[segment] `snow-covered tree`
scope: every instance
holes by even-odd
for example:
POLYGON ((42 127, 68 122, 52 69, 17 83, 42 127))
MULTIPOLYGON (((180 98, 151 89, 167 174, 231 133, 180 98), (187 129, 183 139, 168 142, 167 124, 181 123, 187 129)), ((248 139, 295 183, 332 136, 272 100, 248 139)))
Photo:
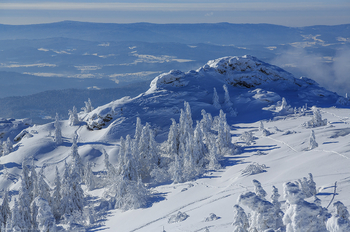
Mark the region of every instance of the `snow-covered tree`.
POLYGON ((182 156, 181 156, 177 153, 176 152, 174 159, 174 160, 170 165, 169 169, 169 173, 171 177, 171 178, 175 184, 183 182, 183 165, 182 156))
POLYGON ((60 207, 61 211, 61 215, 67 214, 71 214, 75 209, 73 206, 72 199, 71 181, 71 177, 68 164, 65 161, 65 166, 63 175, 62 179, 61 192, 62 199, 61 197, 61 205, 60 207))
POLYGON ((85 105, 86 106, 81 109, 86 113, 87 113, 91 112, 94 108, 92 106, 90 98, 88 98, 88 101, 84 101, 85 105))
POLYGON ((29 227, 26 227, 26 225, 21 214, 19 207, 19 205, 16 199, 15 198, 12 211, 11 224, 10 229, 11 227, 12 231, 23 231, 20 229, 25 228, 31 228, 29 223, 29 227))
POLYGON ((62 198, 61 193, 61 184, 60 175, 57 167, 56 165, 56 169, 54 183, 54 190, 52 196, 52 211, 55 218, 58 219, 60 218, 62 214, 61 211, 61 202, 62 198))
POLYGON ((238 114, 236 109, 233 109, 233 104, 231 100, 230 99, 229 93, 228 89, 226 85, 223 85, 223 87, 225 94, 225 100, 224 104, 226 108, 226 113, 227 111, 230 115, 231 116, 236 117, 237 115, 238 114))
POLYGON ((309 145, 308 149, 311 150, 317 147, 318 147, 318 143, 316 141, 315 134, 313 130, 311 130, 311 132, 309 140, 309 145))
POLYGON ((74 105, 72 110, 69 110, 69 114, 68 112, 69 118, 69 125, 74 126, 79 124, 80 123, 76 107, 74 105))
POLYGON ((349 213, 347 209, 343 203, 339 201, 336 202, 332 204, 336 209, 336 211, 330 219, 329 218, 326 225, 329 232, 346 232, 350 231, 350 226, 349 213))
POLYGON ((51 198, 50 193, 51 190, 49 186, 45 180, 44 177, 43 168, 42 168, 39 173, 38 184, 38 195, 39 197, 44 199, 48 202, 51 202, 51 198))
POLYGON ((247 144, 245 145, 249 145, 247 146, 251 145, 252 141, 253 143, 254 138, 253 133, 249 131, 245 131, 239 138, 241 140, 247 144))
POLYGON ((71 148, 71 152, 72 160, 71 169, 76 169, 76 170, 80 176, 80 178, 83 178, 84 176, 84 169, 85 169, 82 161, 80 156, 78 152, 77 137, 77 135, 74 135, 72 139, 73 140, 71 148))
POLYGON ((221 166, 218 161, 219 160, 220 152, 218 148, 217 149, 217 144, 213 135, 210 135, 208 138, 207 144, 209 148, 208 150, 209 150, 208 158, 209 160, 208 169, 212 170, 216 170, 220 168, 221 168, 221 166))
POLYGON ((246 192, 248 193, 241 194, 239 197, 238 202, 248 207, 252 210, 250 217, 250 224, 249 231, 264 231, 268 229, 272 229, 275 230, 279 229, 277 223, 274 205, 268 201, 262 199, 252 192, 246 192))
POLYGON ((232 224, 233 228, 233 232, 248 232, 249 227, 249 223, 248 218, 246 214, 243 209, 238 205, 237 204, 233 206, 234 210, 233 222, 232 224))
POLYGON ((226 119, 226 115, 220 108, 220 113, 217 121, 218 121, 217 125, 218 133, 217 139, 216 141, 218 150, 222 156, 225 155, 225 151, 229 148, 231 147, 231 138, 230 129, 227 123, 226 119))
POLYGON ((308 128, 311 128, 323 126, 327 125, 327 119, 322 119, 321 113, 320 113, 319 109, 315 106, 314 106, 311 108, 313 112, 313 118, 302 125, 308 128))
POLYGON ((109 156, 107 152, 103 149, 104 159, 105 168, 107 173, 107 179, 108 181, 113 179, 117 174, 117 172, 114 166, 110 163, 109 158, 109 156))
POLYGON ((88 162, 87 167, 86 165, 85 176, 85 181, 84 179, 85 185, 86 185, 88 190, 90 191, 94 189, 96 185, 96 182, 95 177, 92 171, 92 166, 91 162, 88 162))
POLYGON ((11 210, 9 204, 9 196, 7 188, 4 192, 3 199, 3 200, 0 210, 1 208, 1 213, 3 221, 3 223, 5 226, 5 228, 10 221, 11 214, 11 210))
POLYGON ((315 232, 326 232, 327 230, 325 225, 324 220, 323 214, 325 209, 313 203, 310 203, 304 200, 305 196, 303 192, 300 189, 298 185, 294 183, 289 182, 283 184, 284 190, 284 198, 286 199, 289 206, 286 211, 283 218, 283 222, 286 227, 286 232, 306 231, 315 232))
POLYGON ((263 122, 264 121, 259 121, 259 131, 263 131, 265 128, 263 122))
POLYGON ((167 144, 167 149, 166 149, 169 156, 174 157, 175 154, 178 154, 179 146, 179 139, 178 126, 176 122, 173 118, 171 118, 172 122, 172 124, 170 127, 168 135, 167 144))
POLYGON ((213 101, 213 105, 216 109, 220 109, 221 107, 220 103, 219 102, 219 97, 217 93, 216 89, 214 86, 213 101))
POLYGON ((276 113, 279 115, 283 115, 291 113, 295 112, 294 111, 294 109, 289 105, 288 105, 286 100, 283 96, 281 103, 280 101, 280 105, 277 107, 276 108, 276 113))
POLYGON ((138 116, 137 118, 136 125, 135 134, 134 138, 137 142, 138 143, 140 139, 142 131, 142 127, 143 129, 141 122, 141 120, 138 116))
POLYGON ((13 148, 13 144, 10 139, 9 136, 6 141, 3 142, 2 146, 2 150, 3 156, 8 155, 11 151, 12 153, 13 148))
MULTIPOLYGON (((140 140, 138 146, 139 157, 138 160, 139 170, 137 170, 140 174, 143 179, 149 177, 151 172, 155 165, 157 165, 159 159, 153 132, 150 128, 150 124, 146 123, 142 130, 140 140)), ((130 153, 131 153, 132 148, 133 144, 129 135, 129 140, 128 145, 129 143, 130 153)), ((135 157, 134 157, 130 155, 131 163, 134 159, 134 162, 136 162, 135 157)), ((136 177, 135 181, 136 179, 137 181, 137 175, 136 177)))
POLYGON ((262 188, 261 184, 258 180, 254 179, 252 181, 254 185, 254 190, 256 195, 261 198, 261 199, 266 200, 265 198, 267 195, 266 191, 262 188))
POLYGON ((279 195, 278 190, 274 185, 273 188, 271 198, 273 206, 274 205, 276 217, 276 224, 277 228, 283 228, 283 232, 285 228, 284 227, 282 219, 284 214, 281 209, 281 203, 279 201, 280 193, 279 195))
POLYGON ((38 213, 36 219, 38 223, 38 227, 40 231, 41 232, 55 232, 56 230, 56 224, 55 219, 50 206, 48 202, 45 199, 38 197, 35 200, 35 202, 38 208, 38 213))
POLYGON ((30 206, 31 212, 31 223, 32 225, 31 230, 36 231, 38 231, 38 223, 37 219, 38 211, 38 207, 36 203, 35 199, 34 199, 31 204, 30 206))
POLYGON ((38 176, 36 172, 34 162, 34 158, 32 161, 30 176, 30 183, 28 191, 29 191, 31 197, 31 201, 35 200, 34 199, 38 194, 38 176))
POLYGON ((31 228, 31 214, 30 209, 31 199, 30 192, 27 190, 31 188, 30 185, 29 170, 27 166, 24 161, 22 164, 22 177, 21 186, 19 192, 19 198, 18 196, 19 202, 19 209, 21 216, 22 221, 23 223, 21 229, 27 228, 31 228))
POLYGON ((307 174, 309 175, 309 179, 307 181, 310 193, 313 196, 315 196, 317 192, 316 191, 316 183, 314 182, 312 173, 307 174))
POLYGON ((62 139, 61 124, 60 125, 58 113, 56 113, 56 115, 54 125, 55 129, 54 136, 54 141, 55 141, 57 145, 62 144, 63 140, 62 139))
POLYGON ((70 174, 70 193, 72 204, 72 206, 73 210, 77 210, 81 212, 83 211, 85 201, 84 198, 84 193, 81 187, 82 179, 82 178, 77 168, 72 168, 70 174))

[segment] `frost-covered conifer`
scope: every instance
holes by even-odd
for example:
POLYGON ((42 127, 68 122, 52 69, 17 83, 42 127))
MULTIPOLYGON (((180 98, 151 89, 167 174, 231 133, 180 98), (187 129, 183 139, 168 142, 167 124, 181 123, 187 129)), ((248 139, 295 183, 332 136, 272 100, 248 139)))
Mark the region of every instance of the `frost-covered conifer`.
POLYGON ((61 211, 61 215, 67 214, 71 214, 74 210, 72 202, 72 198, 71 181, 71 176, 69 172, 69 167, 67 163, 65 161, 65 166, 63 175, 62 179, 61 192, 62 199, 61 197, 61 205, 60 207, 61 211))
POLYGON ((216 109, 220 109, 221 107, 220 103, 219 102, 219 97, 217 93, 216 89, 214 86, 213 101, 213 105, 216 109))
POLYGON ((254 138, 252 132, 248 131, 246 131, 238 138, 241 140, 247 144, 245 145, 249 145, 247 146, 251 145, 252 141, 253 143, 254 138))
POLYGON ((170 165, 169 169, 169 173, 174 184, 183 182, 183 167, 182 156, 178 155, 180 154, 175 154, 174 160, 170 165))
POLYGON ((274 186, 273 185, 273 189, 271 197, 272 203, 274 205, 276 217, 276 224, 277 228, 283 228, 284 230, 284 227, 282 219, 284 214, 281 209, 281 203, 279 201, 280 194, 278 193, 278 189, 274 186))
POLYGON ((194 152, 194 158, 196 163, 198 167, 202 167, 204 164, 204 158, 207 151, 206 147, 203 141, 204 141, 204 137, 203 133, 201 129, 201 124, 197 121, 196 127, 195 127, 193 140, 194 152))
POLYGON ((60 218, 62 214, 61 211, 61 202, 62 198, 61 193, 61 184, 60 175, 57 167, 56 165, 56 169, 54 183, 54 190, 52 196, 52 211, 55 218, 58 219, 60 218))
POLYGON ((310 192, 311 195, 314 196, 315 196, 317 192, 316 191, 316 183, 314 182, 312 173, 307 174, 309 175, 309 179, 307 181, 310 192))
POLYGON ((77 137, 77 135, 74 135, 72 139, 73 140, 71 148, 71 152, 72 160, 71 168, 74 169, 72 168, 76 169, 76 170, 82 179, 84 176, 84 169, 85 169, 80 156, 78 152, 77 137))
POLYGON ((7 155, 12 152, 13 148, 13 145, 9 137, 8 137, 6 141, 3 142, 2 148, 3 156, 7 155))
POLYGON ((88 101, 84 101, 85 105, 86 106, 82 108, 85 113, 87 113, 91 112, 94 108, 92 106, 90 98, 88 98, 88 101))
POLYGON ((31 223, 32 225, 31 230, 36 231, 38 230, 38 224, 37 220, 38 210, 38 206, 36 204, 35 198, 30 205, 31 213, 31 223))
POLYGON ((72 126, 78 125, 80 122, 78 116, 77 110, 75 106, 74 105, 72 110, 69 110, 69 114, 68 112, 69 118, 69 125, 72 126))
POLYGON ((259 131, 263 131, 265 129, 264 126, 263 122, 261 121, 259 121, 259 131))
MULTIPOLYGON (((26 226, 25 221, 24 223, 23 218, 20 211, 19 206, 19 205, 16 199, 14 201, 14 205, 12 211, 11 223, 11 227, 12 231, 21 231, 22 228, 26 228, 25 226, 26 226)), ((29 227, 26 227, 29 228, 30 228, 30 225, 29 223, 29 227)))
POLYGON ((30 196, 28 190, 25 185, 25 182, 22 180, 20 189, 19 194, 19 211, 21 216, 22 222, 22 227, 19 228, 22 228, 20 229, 31 228, 31 216, 30 207, 31 203, 30 196))
POLYGON ((327 230, 324 221, 324 213, 325 209, 313 203, 310 203, 304 200, 305 196, 303 192, 300 189, 298 185, 294 183, 289 182, 283 184, 284 190, 284 197, 289 205, 289 206, 285 213, 283 218, 283 222, 286 227, 286 232, 304 231, 317 232, 326 232, 327 230))
POLYGON ((197 146, 194 144, 192 136, 189 136, 187 140, 186 146, 184 154, 183 177, 184 181, 188 181, 191 180, 196 177, 199 173, 198 174, 198 169, 196 164, 196 160, 195 156, 197 156, 198 150, 197 146))
POLYGON ((132 150, 130 146, 132 146, 132 142, 130 137, 128 134, 124 143, 125 149, 124 155, 121 157, 123 165, 120 166, 120 174, 118 174, 127 180, 131 180, 136 181, 138 177, 138 168, 139 166, 137 161, 135 157, 133 157, 132 152, 132 150))
POLYGON ((176 154, 178 153, 179 145, 179 141, 178 126, 173 118, 171 118, 172 122, 172 124, 170 127, 168 135, 167 144, 167 149, 166 149, 169 155, 172 157, 176 154))
POLYGON ((81 187, 82 178, 79 173, 77 168, 73 168, 71 169, 70 178, 70 193, 72 204, 72 206, 73 210, 77 210, 81 212, 83 211, 85 199, 84 201, 84 193, 81 187))
POLYGON ((38 208, 38 213, 36 218, 38 223, 38 227, 40 231, 51 232, 55 232, 56 230, 56 224, 55 219, 50 206, 48 202, 44 199, 37 197, 35 200, 36 204, 38 208))
POLYGON ((226 113, 225 115, 221 109, 220 112, 218 120, 218 134, 217 141, 216 141, 218 149, 221 155, 224 155, 226 149, 224 148, 229 148, 231 145, 231 138, 230 129, 227 123, 226 118, 226 113))
POLYGON ((208 169, 212 170, 216 170, 220 168, 221 168, 221 166, 218 161, 219 157, 219 149, 217 148, 217 144, 213 135, 211 135, 210 134, 208 143, 209 151, 209 155, 208 159, 209 159, 208 169))
POLYGON ((107 178, 108 180, 112 180, 117 174, 117 172, 114 166, 110 163, 109 158, 109 156, 105 150, 103 148, 104 160, 105 167, 107 174, 107 178))
POLYGON ((134 138, 137 142, 138 143, 140 139, 142 131, 142 127, 141 120, 138 116, 137 118, 136 125, 135 134, 134 138))
POLYGON ((186 121, 188 125, 189 129, 189 130, 193 130, 193 122, 192 117, 191 110, 190 106, 188 102, 184 101, 184 106, 186 113, 187 120, 186 121))
POLYGON ((49 186, 45 180, 44 177, 43 168, 42 168, 39 173, 38 184, 38 195, 39 197, 44 199, 48 202, 51 202, 50 190, 51 190, 49 186))
POLYGON ((90 191, 94 189, 95 189, 96 184, 95 177, 92 171, 92 166, 91 162, 88 162, 87 167, 86 165, 85 176, 85 182, 84 180, 86 187, 87 185, 88 190, 90 191))
POLYGON ((34 159, 33 158, 31 167, 30 182, 30 187, 29 191, 31 195, 31 200, 32 202, 37 195, 38 193, 38 177, 36 172, 34 163, 34 159))
POLYGON ((254 190, 257 196, 264 200, 266 200, 265 198, 267 194, 265 190, 262 188, 261 184, 258 180, 254 179, 252 181, 254 185, 254 190))
POLYGON ((54 136, 54 141, 55 141, 57 145, 62 144, 63 141, 62 138, 61 125, 60 125, 58 113, 56 113, 56 115, 54 125, 55 129, 54 136))
POLYGON ((208 132, 209 133, 211 129, 212 125, 212 118, 210 114, 208 113, 203 109, 202 109, 201 113, 203 118, 202 119, 200 122, 201 123, 201 127, 204 137, 205 139, 208 132))
POLYGON ((11 210, 9 204, 9 197, 8 190, 6 189, 3 196, 3 201, 1 207, 1 213, 3 220, 3 222, 5 226, 5 228, 10 221, 11 217, 11 210))
POLYGON ((315 106, 312 107, 313 114, 313 118, 309 121, 303 124, 303 126, 310 128, 318 127, 327 125, 327 119, 322 119, 321 113, 320 113, 319 109, 315 106))
POLYGON ((228 89, 226 85, 224 83, 223 87, 225 94, 225 102, 224 102, 227 108, 228 107, 232 107, 233 103, 231 102, 228 89))
POLYGON ((318 147, 318 143, 316 142, 315 135, 313 130, 311 130, 311 132, 309 140, 309 145, 308 149, 311 150, 317 147, 318 147))
POLYGON ((233 206, 234 210, 233 222, 232 224, 233 228, 233 232, 248 232, 249 227, 249 223, 248 218, 246 214, 243 209, 238 205, 237 204, 233 206))
POLYGON ((264 231, 268 229, 272 229, 276 230, 279 229, 276 222, 276 217, 274 205, 268 201, 262 199, 252 192, 246 192, 248 193, 241 194, 239 197, 238 201, 252 210, 250 218, 250 226, 249 231, 254 231, 255 228, 258 231, 264 231))
POLYGON ((328 219, 326 226, 327 224, 327 227, 328 231, 333 232, 346 232, 350 231, 350 226, 349 213, 347 209, 342 202, 338 201, 334 203, 333 204, 333 205, 336 209, 336 211, 330 219, 328 219))
MULTIPOLYGON (((143 127, 140 139, 138 146, 139 155, 138 164, 139 171, 143 179, 149 177, 152 170, 158 163, 159 158, 155 140, 154 139, 154 135, 148 123, 145 123, 147 124, 143 127)), ((132 142, 129 142, 130 146, 132 146, 132 142)), ((135 159, 134 157, 130 156, 130 158, 135 159)), ((132 149, 131 147, 129 148, 132 149)))

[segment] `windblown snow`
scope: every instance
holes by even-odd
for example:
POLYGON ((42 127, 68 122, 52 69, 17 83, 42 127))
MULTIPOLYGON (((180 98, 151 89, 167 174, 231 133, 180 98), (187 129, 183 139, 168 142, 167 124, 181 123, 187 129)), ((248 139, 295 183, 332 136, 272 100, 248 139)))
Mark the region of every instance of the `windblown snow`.
POLYGON ((240 57, 226 57, 210 61, 199 69, 186 72, 175 70, 157 76, 152 82, 148 91, 134 98, 125 97, 94 109, 91 100, 86 101, 84 111, 78 113, 75 107, 69 113, 69 120, 59 120, 57 115, 55 122, 43 125, 30 125, 24 120, 2 120, 2 155, 0 159, 0 185, 2 200, 0 222, 12 231, 31 229, 45 231, 207 231, 215 232, 236 231, 350 231, 349 212, 350 175, 349 124, 349 100, 327 90, 306 77, 298 78, 276 66, 270 65, 249 55, 240 57), (12 212, 8 214, 8 204, 12 212))

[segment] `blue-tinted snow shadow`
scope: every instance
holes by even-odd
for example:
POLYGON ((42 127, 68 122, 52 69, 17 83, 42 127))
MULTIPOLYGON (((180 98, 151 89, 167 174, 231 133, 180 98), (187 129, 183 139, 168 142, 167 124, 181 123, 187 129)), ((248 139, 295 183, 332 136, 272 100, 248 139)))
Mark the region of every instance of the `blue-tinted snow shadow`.
POLYGON ((152 194, 147 202, 147 203, 144 208, 149 208, 153 206, 153 204, 163 201, 167 198, 165 197, 168 193, 169 192, 164 192, 162 193, 154 193, 152 194))
MULTIPOLYGON (((243 162, 242 161, 242 160, 249 157, 250 156, 245 156, 237 155, 235 156, 231 156, 227 157, 225 156, 220 159, 219 164, 223 167, 235 166, 234 165, 245 163, 243 162)), ((213 171, 215 170, 208 170, 208 172, 213 171)))
POLYGON ((248 146, 240 148, 242 149, 242 153, 249 152, 257 152, 259 151, 264 152, 273 150, 281 148, 279 146, 275 145, 262 145, 256 146, 252 145, 254 146, 248 146))

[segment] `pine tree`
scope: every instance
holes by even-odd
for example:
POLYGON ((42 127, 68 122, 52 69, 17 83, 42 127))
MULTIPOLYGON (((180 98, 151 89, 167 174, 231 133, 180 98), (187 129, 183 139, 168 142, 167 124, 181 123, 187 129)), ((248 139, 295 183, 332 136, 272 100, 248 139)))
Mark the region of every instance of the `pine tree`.
POLYGON ((11 151, 12 153, 13 147, 13 145, 9 137, 8 137, 6 141, 3 142, 2 148, 3 156, 8 155, 11 151))
POLYGON ((77 110, 75 106, 73 106, 73 110, 69 110, 69 114, 68 112, 69 118, 69 125, 74 126, 79 124, 80 123, 79 120, 77 110))
POLYGON ((73 211, 76 210, 82 211, 84 207, 84 193, 81 187, 82 178, 79 172, 77 171, 80 169, 76 168, 78 167, 72 166, 70 174, 70 194, 72 202, 72 205, 73 211))
POLYGON ((55 219, 50 206, 48 202, 44 199, 40 198, 36 198, 35 200, 36 204, 38 207, 38 213, 36 218, 38 223, 38 227, 40 231, 51 232, 55 232, 56 230, 56 226, 55 219))
POLYGON ((77 135, 74 135, 72 141, 73 139, 73 142, 71 147, 72 165, 72 169, 74 165, 74 167, 79 174, 82 179, 84 176, 84 166, 80 156, 78 152, 77 139, 77 135))
POLYGON ((71 176, 69 172, 69 167, 67 163, 65 162, 64 174, 63 175, 62 180, 61 197, 62 195, 61 202, 61 206, 60 204, 61 211, 61 215, 67 214, 71 214, 74 210, 73 204, 72 201, 71 179, 71 176))
POLYGON ((224 83, 223 87, 225 94, 225 104, 227 108, 232 107, 233 103, 231 102, 228 89, 226 85, 224 83))
MULTIPOLYGON (((138 177, 138 168, 136 167, 139 167, 135 158, 132 154, 132 148, 131 150, 132 143, 131 139, 129 135, 127 135, 125 143, 125 152, 123 157, 122 157, 124 166, 123 164, 121 167, 121 171, 120 174, 123 178, 127 180, 136 181, 138 177)), ((142 137, 141 140, 142 142, 142 137)))
POLYGON ((254 185, 254 190, 257 196, 264 200, 265 200, 266 195, 267 195, 266 191, 262 188, 261 184, 258 180, 254 179, 252 181, 254 185))
POLYGON ((87 113, 91 112, 94 108, 92 106, 90 98, 88 98, 88 101, 84 101, 85 105, 86 106, 82 108, 85 113, 87 113))
POLYGON ((32 202, 37 195, 38 193, 38 177, 36 172, 34 163, 34 159, 33 158, 31 167, 30 182, 30 187, 29 191, 31 198, 31 200, 32 202))
POLYGON ((167 150, 168 154, 172 157, 176 154, 178 154, 179 146, 179 141, 178 126, 173 118, 171 118, 172 122, 172 124, 170 127, 168 135, 167 144, 167 150))
MULTIPOLYGON (((14 201, 14 205, 12 211, 11 223, 11 227, 12 231, 23 231, 20 229, 25 228, 25 222, 24 224, 23 218, 20 212, 19 205, 16 199, 14 201)), ((29 228, 31 227, 26 227, 29 228)))
POLYGON ((108 181, 113 179, 117 174, 117 172, 113 165, 111 164, 109 160, 109 156, 105 150, 103 148, 104 160, 105 167, 107 174, 107 179, 108 181))
POLYGON ((22 223, 21 221, 22 226, 21 229, 24 229, 31 228, 31 216, 30 207, 31 203, 30 196, 28 190, 25 185, 25 182, 22 180, 20 189, 19 194, 19 211, 21 215, 22 223))
POLYGON ((311 132, 309 140, 309 145, 308 149, 311 150, 317 147, 318 147, 318 143, 316 142, 315 135, 313 130, 311 130, 311 132))
POLYGON ((34 199, 31 204, 30 206, 31 212, 31 227, 32 225, 31 230, 33 231, 37 231, 38 229, 37 214, 38 216, 38 207, 36 203, 35 199, 34 199))
POLYGON ((1 212, 3 220, 3 222, 5 226, 6 227, 10 221, 11 214, 11 210, 9 204, 9 197, 8 190, 5 190, 3 197, 3 201, 1 207, 1 212))
POLYGON ((243 208, 236 204, 233 208, 234 208, 234 213, 232 226, 234 227, 233 232, 248 232, 249 224, 248 218, 246 214, 243 209, 243 208))
POLYGON ((274 186, 273 185, 273 189, 271 197, 272 201, 273 206, 274 205, 276 217, 276 222, 277 228, 284 228, 283 221, 282 222, 283 213, 281 209, 281 203, 279 201, 280 194, 278 193, 278 189, 274 186))
POLYGON ((213 105, 216 109, 220 109, 221 107, 220 103, 219 102, 219 97, 217 93, 216 89, 214 86, 213 101, 213 105))
POLYGON ((56 113, 56 115, 54 125, 55 129, 54 136, 54 141, 55 141, 57 145, 62 144, 63 141, 62 138, 61 125, 60 125, 58 113, 56 113))
POLYGON ((135 134, 134 138, 137 142, 138 143, 140 139, 142 131, 142 127, 141 120, 138 116, 137 118, 136 125, 135 134))
POLYGON ((345 232, 350 231, 350 226, 349 213, 347 209, 343 203, 339 201, 336 202, 332 204, 336 209, 336 211, 334 215, 327 221, 327 227, 328 231, 333 232, 345 232))
POLYGON ((85 181, 84 181, 89 191, 93 190, 94 189, 95 189, 96 184, 95 177, 92 171, 92 166, 91 162, 88 162, 87 167, 86 165, 85 176, 85 181))
POLYGON ((42 168, 39 173, 38 184, 38 197, 45 199, 47 202, 51 202, 50 190, 51 190, 49 186, 45 180, 44 177, 43 168, 42 168))
POLYGON ((54 183, 54 190, 52 196, 52 209, 54 217, 58 220, 61 216, 62 215, 61 210, 61 202, 62 198, 61 193, 61 184, 60 175, 57 167, 56 165, 56 169, 54 183))

